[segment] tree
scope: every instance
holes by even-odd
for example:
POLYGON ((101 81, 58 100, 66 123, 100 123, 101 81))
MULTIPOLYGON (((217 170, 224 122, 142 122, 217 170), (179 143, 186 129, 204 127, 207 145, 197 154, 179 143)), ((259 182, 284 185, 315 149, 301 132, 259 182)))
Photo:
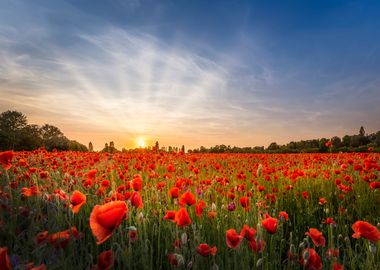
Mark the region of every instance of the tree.
POLYGON ((43 142, 43 144, 48 151, 52 151, 53 149, 60 150, 68 150, 69 148, 69 142, 70 142, 64 135, 59 128, 56 127, 48 124, 46 124, 42 126, 40 130, 43 142))
POLYGON ((359 132, 359 136, 365 136, 365 131, 363 126, 361 126, 359 132))
POLYGON ((328 141, 329 140, 325 138, 321 138, 319 141, 319 152, 323 153, 327 152, 328 148, 326 145, 326 144, 328 141))
POLYGON ((107 151, 111 153, 115 152, 115 148, 114 143, 112 140, 109 145, 109 151, 107 151))
POLYGON ((352 136, 351 137, 350 142, 350 146, 353 147, 359 147, 361 143, 360 140, 361 142, 361 136, 359 135, 354 135, 352 136))
POLYGON ((159 143, 160 142, 156 141, 155 145, 155 149, 157 152, 160 148, 159 147, 159 143))
POLYGON ((109 148, 108 143, 105 143, 105 146, 103 150, 101 151, 104 152, 109 152, 109 148))
POLYGON ((20 112, 15 111, 7 111, 0 114, 0 149, 4 150, 9 149, 19 150, 19 147, 22 130, 24 128, 27 126, 27 119, 25 115, 20 112))
POLYGON ((342 139, 342 142, 343 146, 348 147, 350 146, 351 137, 349 135, 345 135, 342 139))
POLYGON ((46 124, 42 126, 40 130, 41 130, 41 133, 43 140, 48 140, 57 137, 63 137, 64 135, 59 128, 56 127, 48 124, 46 124))
POLYGON ((378 131, 375 136, 374 144, 375 143, 379 148, 380 146, 380 131, 378 131))
POLYGON ((331 141, 334 147, 337 148, 341 147, 341 145, 342 143, 340 138, 336 136, 335 136, 331 138, 331 141))
POLYGON ((185 146, 183 144, 181 147, 181 152, 185 153, 185 146))
POLYGON ((276 142, 272 142, 268 147, 267 150, 275 151, 279 149, 280 149, 280 147, 276 142))
POLYGON ((88 150, 91 152, 93 152, 94 151, 92 142, 89 142, 88 150))
POLYGON ((23 128, 21 132, 20 143, 20 150, 32 150, 37 149, 43 146, 43 140, 41 134, 40 127, 37 125, 27 125, 27 126, 23 128))

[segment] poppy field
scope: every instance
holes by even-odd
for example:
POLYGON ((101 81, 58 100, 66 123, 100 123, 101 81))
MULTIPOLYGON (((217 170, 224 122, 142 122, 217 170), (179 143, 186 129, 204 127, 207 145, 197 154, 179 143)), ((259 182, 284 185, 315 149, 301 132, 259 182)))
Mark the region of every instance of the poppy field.
POLYGON ((380 153, 296 154, 199 154, 143 152, 139 153, 51 152, 40 149, 32 152, 1 152, 0 158, 0 269, 233 269, 380 269, 380 153))

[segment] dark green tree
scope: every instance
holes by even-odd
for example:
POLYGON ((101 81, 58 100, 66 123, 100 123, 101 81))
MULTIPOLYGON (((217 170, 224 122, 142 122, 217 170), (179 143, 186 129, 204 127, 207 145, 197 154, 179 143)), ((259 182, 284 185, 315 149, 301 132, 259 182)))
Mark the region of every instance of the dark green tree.
POLYGON ((365 136, 365 131, 363 126, 361 126, 359 132, 359 136, 365 136))
POLYGON ((267 150, 274 151, 279 150, 280 148, 280 147, 276 142, 272 142, 268 147, 267 150))
POLYGON ((157 140, 155 143, 155 150, 158 151, 159 151, 160 147, 159 149, 159 143, 157 140))
POLYGON ((351 137, 349 135, 345 135, 342 139, 342 145, 345 147, 349 147, 350 145, 351 137))
POLYGON ((48 124, 46 124, 42 126, 40 130, 43 142, 43 144, 48 151, 52 151, 53 149, 60 150, 68 150, 69 148, 69 142, 70 142, 64 135, 59 128, 56 127, 48 124))
POLYGON ((92 142, 89 142, 88 150, 91 152, 93 152, 94 151, 92 142))
POLYGON ((40 127, 37 125, 27 125, 27 126, 23 128, 21 132, 20 143, 20 148, 22 148, 18 150, 34 150, 39 148, 43 146, 43 139, 42 139, 40 127))
POLYGON ((115 148, 114 143, 112 140, 109 145, 109 151, 107 152, 114 153, 115 152, 115 148))
POLYGON ((20 150, 20 143, 21 139, 22 131, 27 125, 27 119, 25 115, 21 113, 16 111, 11 111, 9 110, 0 114, 0 149, 5 150, 9 149, 20 150))

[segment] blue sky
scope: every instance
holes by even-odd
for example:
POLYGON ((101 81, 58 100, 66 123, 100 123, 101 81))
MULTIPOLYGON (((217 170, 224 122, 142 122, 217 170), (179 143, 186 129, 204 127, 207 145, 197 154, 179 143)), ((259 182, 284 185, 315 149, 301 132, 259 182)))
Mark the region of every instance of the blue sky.
POLYGON ((273 141, 284 143, 295 140, 356 134, 362 124, 368 132, 380 131, 380 2, 374 1, 148 1, 141 0, 87 1, 32 1, 2 0, 0 6, 0 110, 19 110, 28 116, 29 122, 39 124, 48 123, 58 126, 69 137, 86 144, 91 139, 99 150, 106 141, 114 140, 117 147, 133 147, 137 137, 143 137, 149 143, 159 140, 162 145, 185 145, 190 148, 202 145, 228 144, 241 146, 268 145, 273 141))

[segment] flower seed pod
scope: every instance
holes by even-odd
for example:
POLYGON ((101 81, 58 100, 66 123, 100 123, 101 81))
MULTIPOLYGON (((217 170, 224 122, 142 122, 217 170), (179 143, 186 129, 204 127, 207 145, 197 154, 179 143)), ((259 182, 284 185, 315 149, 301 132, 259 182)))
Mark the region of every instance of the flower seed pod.
POLYGON ((261 257, 260 259, 258 259, 256 263, 256 267, 257 269, 261 269, 262 268, 263 260, 261 257))
POLYGON ((215 212, 216 212, 217 207, 216 207, 215 203, 212 203, 211 208, 212 211, 215 212))
POLYGON ((184 246, 187 242, 188 238, 186 233, 184 233, 186 232, 182 233, 181 238, 181 242, 184 246))
POLYGON ((211 270, 219 270, 219 269, 218 265, 214 263, 211 268, 211 270))
POLYGON ((309 251, 305 251, 303 254, 304 265, 306 265, 307 261, 309 257, 309 251))

